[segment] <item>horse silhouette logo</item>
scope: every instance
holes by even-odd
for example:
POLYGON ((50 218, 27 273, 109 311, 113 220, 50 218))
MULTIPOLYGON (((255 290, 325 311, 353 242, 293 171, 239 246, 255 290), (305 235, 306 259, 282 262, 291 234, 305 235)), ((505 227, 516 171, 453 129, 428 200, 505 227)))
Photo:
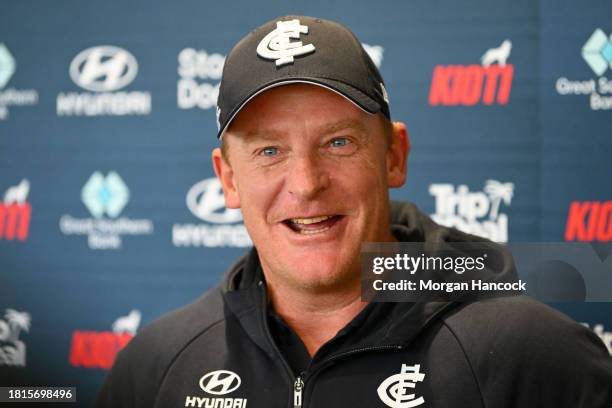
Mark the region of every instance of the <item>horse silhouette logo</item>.
POLYGON ((512 47, 512 42, 506 38, 499 47, 488 49, 481 58, 481 62, 483 67, 487 67, 496 62, 501 66, 505 66, 508 58, 509 58, 512 47))
POLYGON ((26 202, 30 187, 29 181, 27 179, 23 179, 17 186, 13 186, 8 188, 4 196, 4 203, 8 205, 13 203, 22 204, 26 202))
POLYGON ((141 321, 141 314, 140 310, 132 309, 128 315, 119 317, 112 325, 112 329, 114 333, 122 333, 127 332, 135 335, 137 331, 141 321))

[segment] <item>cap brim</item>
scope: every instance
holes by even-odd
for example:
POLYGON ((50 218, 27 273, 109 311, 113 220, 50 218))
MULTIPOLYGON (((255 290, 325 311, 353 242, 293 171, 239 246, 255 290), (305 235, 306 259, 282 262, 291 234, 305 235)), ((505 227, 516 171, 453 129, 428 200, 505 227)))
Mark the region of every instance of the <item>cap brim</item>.
POLYGON ((260 94, 272 88, 280 86, 298 83, 306 83, 322 87, 336 93, 345 98, 359 108, 368 113, 374 113, 382 111, 379 103, 354 87, 338 81, 328 79, 303 77, 297 78, 293 77, 268 83, 257 89, 244 99, 232 113, 229 118, 219 130, 217 139, 221 140, 223 133, 228 127, 232 121, 245 105, 260 94))

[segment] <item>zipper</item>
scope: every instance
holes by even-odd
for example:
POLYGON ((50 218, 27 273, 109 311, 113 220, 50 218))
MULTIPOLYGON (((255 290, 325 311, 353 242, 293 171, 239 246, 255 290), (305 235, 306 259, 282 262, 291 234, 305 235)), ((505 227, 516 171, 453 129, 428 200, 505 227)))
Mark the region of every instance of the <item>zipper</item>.
POLYGON ((268 341, 277 355, 289 378, 293 383, 294 407, 302 408, 302 392, 304 385, 302 372, 296 379, 291 369, 271 336, 267 318, 267 307, 268 309, 266 289, 262 280, 260 280, 258 285, 261 289, 264 304, 263 311, 263 317, 264 331, 268 341), (298 390, 298 384, 300 384, 299 391, 298 390), (299 405, 296 403, 299 399, 299 405))
POLYGON ((312 375, 323 368, 326 364, 338 359, 345 357, 349 355, 357 354, 365 352, 387 350, 402 350, 404 346, 399 344, 397 345, 392 345, 376 346, 359 348, 350 350, 330 356, 321 362, 317 364, 316 370, 310 372, 308 376, 304 376, 303 380, 305 381, 307 377, 312 377, 312 375))
POLYGON ((317 368, 312 371, 312 360, 307 370, 303 372, 296 378, 281 352, 272 338, 270 332, 267 319, 267 301, 266 290, 262 280, 257 284, 261 289, 263 296, 264 305, 263 310, 263 322, 266 336, 273 349, 277 354, 285 370, 289 377, 293 382, 293 408, 303 408, 303 397, 306 379, 311 378, 314 374, 324 368, 325 365, 335 360, 354 354, 365 352, 385 350, 402 350, 404 345, 392 345, 365 347, 350 350, 330 356, 321 362, 317 364, 317 368))
POLYGON ((317 367, 313 370, 311 364, 304 373, 303 371, 296 379, 294 383, 294 408, 303 408, 303 397, 306 379, 313 377, 317 372, 321 370, 329 363, 333 361, 350 355, 373 351, 390 350, 402 350, 404 346, 402 345, 387 345, 383 346, 376 346, 359 348, 332 355, 321 362, 317 363, 317 367))
POLYGON ((304 383, 303 378, 304 373, 301 373, 296 379, 294 383, 294 408, 302 408, 302 396, 304 387, 304 383))

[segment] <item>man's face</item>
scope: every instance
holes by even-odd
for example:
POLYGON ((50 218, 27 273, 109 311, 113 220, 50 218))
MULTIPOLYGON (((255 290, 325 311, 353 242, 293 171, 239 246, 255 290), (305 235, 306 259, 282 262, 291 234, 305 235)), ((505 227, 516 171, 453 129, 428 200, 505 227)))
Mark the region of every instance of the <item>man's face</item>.
POLYGON ((213 153, 213 162, 224 189, 227 208, 242 208, 245 225, 257 249, 267 280, 273 284, 290 285, 295 288, 319 291, 336 290, 359 284, 359 256, 361 243, 365 241, 390 241, 388 188, 402 186, 405 176, 405 160, 408 148, 405 126, 396 123, 391 132, 382 115, 368 114, 336 93, 314 85, 297 84, 275 87, 257 96, 242 109, 224 135, 228 156, 226 161, 218 148, 213 153))

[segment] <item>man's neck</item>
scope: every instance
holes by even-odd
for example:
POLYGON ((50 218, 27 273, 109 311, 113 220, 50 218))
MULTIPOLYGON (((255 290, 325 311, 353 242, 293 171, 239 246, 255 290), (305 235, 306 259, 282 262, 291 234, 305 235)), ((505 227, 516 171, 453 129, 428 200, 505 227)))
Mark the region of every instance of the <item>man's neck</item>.
POLYGON ((295 291, 269 282, 268 286, 271 303, 275 310, 296 333, 305 345, 310 355, 313 356, 320 347, 335 336, 337 332, 349 323, 368 304, 362 301, 358 281, 356 287, 345 290, 347 291, 321 294, 306 293, 302 291, 295 291))

